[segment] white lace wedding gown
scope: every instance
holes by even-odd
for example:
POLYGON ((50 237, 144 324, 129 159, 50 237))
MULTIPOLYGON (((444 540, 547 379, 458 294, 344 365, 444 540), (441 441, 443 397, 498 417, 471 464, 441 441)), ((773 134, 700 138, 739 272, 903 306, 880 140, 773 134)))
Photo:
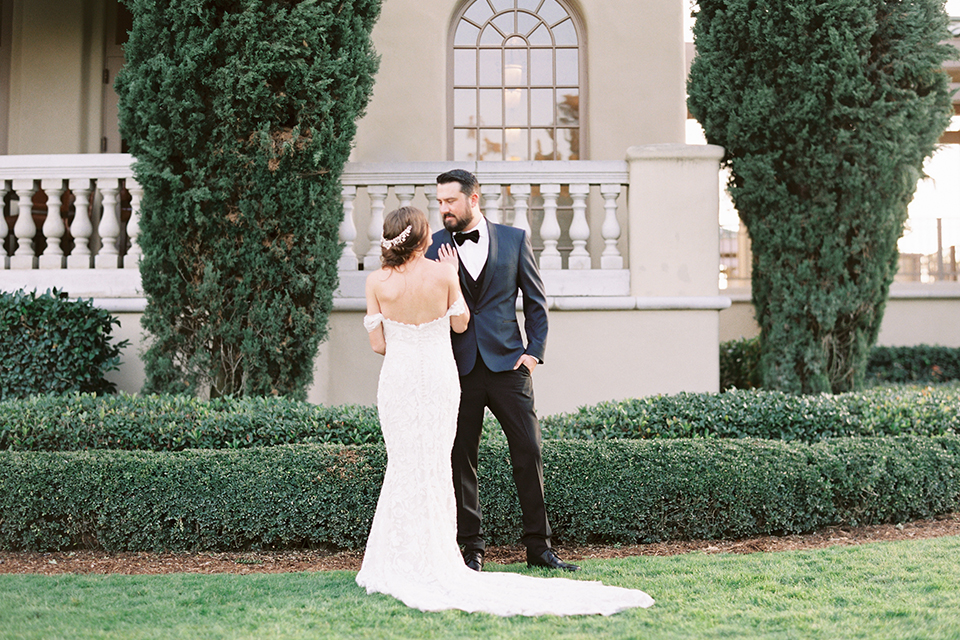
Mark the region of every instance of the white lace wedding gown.
POLYGON ((597 614, 608 615, 631 607, 649 607, 654 601, 643 591, 607 586, 600 583, 559 578, 541 578, 501 572, 478 573, 466 567, 456 542, 456 508, 452 482, 451 451, 455 435, 460 393, 458 375, 450 340, 450 317, 464 312, 462 298, 441 318, 416 326, 391 321, 380 314, 363 318, 368 332, 383 323, 387 347, 379 380, 378 411, 388 455, 388 463, 361 570, 355 580, 370 593, 378 592, 396 597, 410 607, 426 611, 450 609, 510 616, 597 614))

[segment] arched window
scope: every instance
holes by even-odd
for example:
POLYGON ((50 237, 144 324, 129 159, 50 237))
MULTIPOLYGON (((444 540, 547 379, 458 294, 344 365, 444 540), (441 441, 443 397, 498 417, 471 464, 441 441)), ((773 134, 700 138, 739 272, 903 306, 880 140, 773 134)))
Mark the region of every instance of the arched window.
POLYGON ((559 0, 474 0, 467 3, 456 22, 453 43, 452 147, 454 160, 575 160, 580 158, 582 75, 578 28, 570 11, 559 0))

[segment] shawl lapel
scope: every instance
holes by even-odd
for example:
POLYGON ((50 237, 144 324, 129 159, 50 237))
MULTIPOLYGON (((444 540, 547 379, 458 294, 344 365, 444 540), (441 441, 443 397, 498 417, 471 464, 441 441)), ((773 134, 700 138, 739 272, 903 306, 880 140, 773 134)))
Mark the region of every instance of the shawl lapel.
POLYGON ((494 273, 498 255, 498 236, 496 230, 496 226, 484 218, 487 228, 489 241, 488 254, 485 269, 486 269, 480 291, 478 295, 478 300, 483 298, 490 286, 490 284, 494 279, 494 273))

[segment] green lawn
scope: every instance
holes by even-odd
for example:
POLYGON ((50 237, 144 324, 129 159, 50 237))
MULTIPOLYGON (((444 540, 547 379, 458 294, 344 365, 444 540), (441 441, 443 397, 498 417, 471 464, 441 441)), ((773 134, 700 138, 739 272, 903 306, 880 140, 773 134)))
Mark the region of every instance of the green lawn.
MULTIPOLYGON (((257 638, 641 638, 645 639, 756 638, 837 639, 845 638, 906 639, 960 639, 960 536, 929 540, 876 544, 811 551, 737 555, 696 553, 670 557, 642 557, 604 561, 585 561, 577 577, 646 590, 658 601, 652 609, 628 611, 611 617, 507 618, 456 612, 420 613, 384 596, 368 596, 355 585, 353 572, 240 575, 99 576, 30 576, 0 575, 0 638, 257 638)), ((520 565, 489 568, 539 574, 520 565)))

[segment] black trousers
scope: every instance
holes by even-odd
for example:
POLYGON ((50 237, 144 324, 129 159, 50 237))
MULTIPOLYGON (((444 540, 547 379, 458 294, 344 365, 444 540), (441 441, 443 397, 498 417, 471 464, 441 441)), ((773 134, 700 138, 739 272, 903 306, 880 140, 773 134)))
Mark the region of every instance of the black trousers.
POLYGON ((477 475, 478 455, 485 406, 489 408, 499 422, 508 442, 514 479, 522 512, 523 535, 522 542, 530 552, 539 555, 550 546, 551 531, 546 514, 541 451, 541 432, 534 405, 533 386, 530 372, 522 365, 518 370, 491 372, 478 355, 476 365, 470 373, 460 378, 461 392, 457 431, 452 454, 453 476, 457 507, 458 541, 465 551, 485 550, 482 527, 477 475))

